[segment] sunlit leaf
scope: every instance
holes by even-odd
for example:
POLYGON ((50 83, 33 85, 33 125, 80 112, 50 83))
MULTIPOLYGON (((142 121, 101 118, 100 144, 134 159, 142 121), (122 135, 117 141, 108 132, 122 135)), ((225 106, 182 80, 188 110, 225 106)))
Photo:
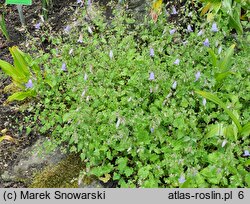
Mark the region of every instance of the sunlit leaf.
POLYGON ((105 183, 106 183, 111 179, 111 175, 109 174, 105 174, 105 176, 103 177, 99 177, 99 181, 100 180, 105 183))
POLYGON ((28 90, 30 91, 20 92, 15 93, 8 97, 7 101, 10 102, 15 100, 19 101, 23 100, 28 97, 34 97, 36 95, 35 91, 31 90, 28 90))
POLYGON ((225 57, 220 61, 219 66, 222 72, 223 72, 227 71, 230 67, 231 61, 232 61, 232 57, 234 52, 235 44, 231 45, 228 49, 225 54, 225 57))
POLYGON ((14 142, 14 140, 11 136, 7 135, 2 136, 0 138, 0 142, 4 141, 2 140, 7 140, 11 142, 14 142))
POLYGON ((220 124, 211 125, 209 126, 209 130, 205 137, 208 138, 214 137, 215 136, 219 136, 223 135, 223 131, 224 129, 223 124, 219 123, 220 124))
POLYGON ((222 101, 215 95, 211 93, 202 91, 196 91, 196 93, 204 97, 220 106, 220 107, 224 109, 224 110, 231 118, 237 127, 239 131, 240 132, 241 132, 242 126, 241 126, 239 121, 232 111, 230 111, 222 101))

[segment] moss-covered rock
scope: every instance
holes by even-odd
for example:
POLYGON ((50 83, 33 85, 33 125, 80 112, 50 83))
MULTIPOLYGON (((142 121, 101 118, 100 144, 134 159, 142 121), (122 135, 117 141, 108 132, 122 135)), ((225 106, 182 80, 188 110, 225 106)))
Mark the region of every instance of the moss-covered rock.
POLYGON ((84 165, 79 156, 80 155, 69 155, 68 157, 60 162, 56 165, 55 166, 51 166, 51 165, 47 167, 41 172, 35 175, 33 182, 29 187, 34 188, 77 188, 78 186, 78 182, 79 172, 84 169, 84 165))

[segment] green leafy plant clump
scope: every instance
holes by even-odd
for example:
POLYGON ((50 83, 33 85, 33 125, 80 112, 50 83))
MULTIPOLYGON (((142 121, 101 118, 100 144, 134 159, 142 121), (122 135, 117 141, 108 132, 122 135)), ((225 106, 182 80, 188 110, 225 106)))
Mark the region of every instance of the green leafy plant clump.
POLYGON ((157 24, 150 17, 146 17, 144 22, 135 24, 136 20, 125 13, 122 9, 114 11, 113 20, 107 21, 94 6, 90 9, 82 8, 75 13, 77 21, 67 26, 59 36, 52 39, 56 49, 52 49, 49 57, 41 58, 40 62, 49 83, 37 83, 37 93, 40 100, 35 109, 35 119, 38 123, 41 132, 50 132, 52 141, 66 145, 73 152, 77 152, 86 164, 87 174, 117 181, 119 187, 250 187, 249 160, 249 120, 250 116, 249 103, 249 58, 243 40, 225 40, 224 32, 211 31, 211 23, 199 25, 183 34, 178 33, 178 26, 168 23, 165 14, 158 15, 157 24))

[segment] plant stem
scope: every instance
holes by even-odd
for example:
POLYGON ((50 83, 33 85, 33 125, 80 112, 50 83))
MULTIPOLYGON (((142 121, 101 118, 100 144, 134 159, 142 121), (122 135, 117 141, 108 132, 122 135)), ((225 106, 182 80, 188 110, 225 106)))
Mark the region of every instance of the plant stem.
POLYGON ((17 5, 17 7, 20 19, 22 26, 25 26, 25 21, 23 13, 22 5, 17 5))

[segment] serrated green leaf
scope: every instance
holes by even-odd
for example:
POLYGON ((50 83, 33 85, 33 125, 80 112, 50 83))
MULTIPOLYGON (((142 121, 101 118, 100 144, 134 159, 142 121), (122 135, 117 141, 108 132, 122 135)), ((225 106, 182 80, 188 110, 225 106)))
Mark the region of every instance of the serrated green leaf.
POLYGON ((69 113, 65 113, 63 116, 63 122, 68 122, 68 120, 69 120, 71 116, 71 112, 67 112, 69 113))
POLYGON ((124 174, 128 177, 132 175, 134 171, 133 168, 127 167, 124 172, 124 174))
POLYGON ((123 172, 125 169, 127 165, 128 159, 129 158, 124 157, 126 158, 123 157, 121 158, 119 158, 116 162, 118 165, 118 170, 121 172, 123 172))
POLYGON ((121 175, 115 172, 114 172, 113 176, 113 180, 119 180, 121 177, 121 175))

